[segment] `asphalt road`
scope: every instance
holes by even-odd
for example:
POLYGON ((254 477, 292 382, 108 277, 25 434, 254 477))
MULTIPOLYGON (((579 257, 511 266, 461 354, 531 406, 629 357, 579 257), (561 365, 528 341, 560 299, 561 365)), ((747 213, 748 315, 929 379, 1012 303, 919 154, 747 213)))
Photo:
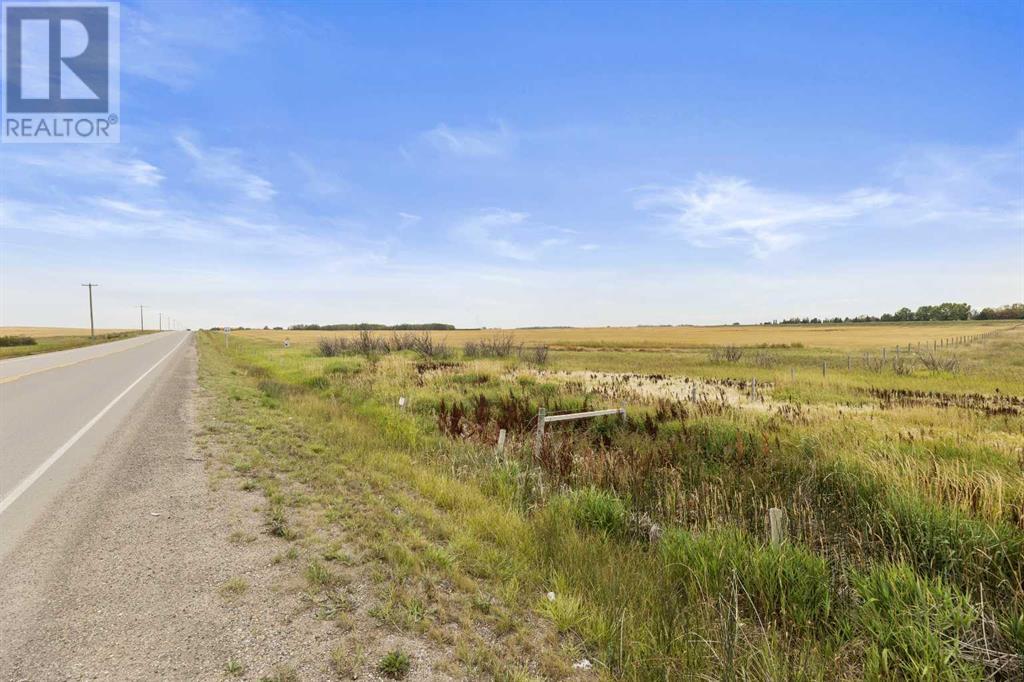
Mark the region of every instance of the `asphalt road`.
POLYGON ((151 389, 178 354, 185 352, 192 334, 188 332, 166 332, 83 348, 0 361, 0 559, 9 553, 35 521, 63 495, 78 476, 101 456, 102 445, 114 434, 143 396, 151 389))

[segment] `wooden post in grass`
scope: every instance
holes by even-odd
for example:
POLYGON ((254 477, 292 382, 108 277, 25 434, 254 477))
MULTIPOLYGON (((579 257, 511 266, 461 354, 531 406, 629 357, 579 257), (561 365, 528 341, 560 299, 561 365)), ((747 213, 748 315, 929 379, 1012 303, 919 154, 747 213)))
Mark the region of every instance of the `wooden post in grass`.
POLYGON ((778 545, 783 543, 786 539, 786 515, 783 509, 773 507, 768 510, 768 515, 770 536, 770 540, 773 545, 778 545))
POLYGON ((822 376, 825 377, 826 373, 826 362, 824 359, 822 362, 822 376))
POLYGON ((791 375, 791 382, 794 382, 795 380, 795 369, 793 368, 792 367, 790 371, 791 375))
POLYGON ((537 424, 535 439, 534 454, 535 461, 539 461, 541 456, 545 426, 546 409, 542 407, 538 409, 537 424))
POLYGON ((497 447, 496 451, 499 456, 503 455, 504 453, 506 437, 506 429, 500 429, 498 437, 497 447))
POLYGON ((691 391, 691 401, 696 403, 697 399, 697 386, 695 382, 692 384, 691 391))
POLYGON ((398 404, 399 408, 404 411, 406 407, 407 404, 406 399, 403 395, 399 399, 398 404))
POLYGON ((756 401, 757 396, 756 385, 756 378, 751 378, 750 399, 752 401, 756 401))

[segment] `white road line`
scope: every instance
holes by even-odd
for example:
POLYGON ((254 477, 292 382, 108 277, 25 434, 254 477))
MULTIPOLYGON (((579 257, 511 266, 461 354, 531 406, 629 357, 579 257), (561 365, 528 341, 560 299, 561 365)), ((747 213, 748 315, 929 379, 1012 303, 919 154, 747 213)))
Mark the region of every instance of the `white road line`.
POLYGON ((29 488, 111 409, 127 394, 171 355, 188 339, 190 335, 186 335, 179 343, 127 387, 67 441, 44 461, 40 466, 24 479, 5 497, 0 502, 0 515, 11 505, 29 488))

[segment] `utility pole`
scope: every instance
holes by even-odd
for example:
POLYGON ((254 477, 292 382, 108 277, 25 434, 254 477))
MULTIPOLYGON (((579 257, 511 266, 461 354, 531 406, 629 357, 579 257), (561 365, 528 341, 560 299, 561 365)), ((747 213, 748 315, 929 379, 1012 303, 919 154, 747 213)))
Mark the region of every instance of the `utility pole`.
POLYGON ((143 309, 148 306, 140 305, 139 304, 140 314, 140 331, 144 331, 144 324, 143 309))
POLYGON ((89 299, 90 321, 90 336, 94 338, 95 334, 94 325, 93 306, 92 293, 92 288, 100 285, 91 283, 86 283, 81 286, 88 287, 89 291, 89 299))
POLYGON ((162 312, 158 312, 158 330, 162 332, 162 312))

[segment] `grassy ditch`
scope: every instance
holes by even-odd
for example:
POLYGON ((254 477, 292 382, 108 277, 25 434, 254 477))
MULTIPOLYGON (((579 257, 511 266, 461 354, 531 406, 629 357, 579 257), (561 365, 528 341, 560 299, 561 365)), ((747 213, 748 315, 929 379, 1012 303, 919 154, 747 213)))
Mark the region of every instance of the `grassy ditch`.
MULTIPOLYGON (((255 340, 238 340, 227 350, 210 335, 200 335, 202 383, 216 399, 207 429, 228 444, 236 475, 266 494, 267 531, 330 554, 333 542, 354 542, 367 569, 379 572, 376 616, 397 629, 411 629, 454 649, 464 670, 501 679, 572 677, 574 662, 587 658, 599 675, 622 679, 1011 679, 1024 671, 1024 487, 1019 448, 1024 429, 1020 413, 988 410, 986 400, 901 402, 862 392, 871 409, 850 410, 827 393, 807 393, 805 402, 772 401, 758 410, 709 398, 690 401, 634 394, 628 418, 562 423, 550 429, 537 457, 533 449, 534 414, 541 405, 551 413, 617 405, 617 397, 578 381, 552 380, 525 356, 480 360, 449 352, 442 361, 412 350, 319 357, 314 347, 282 348, 255 340), (766 513, 771 506, 786 510, 787 534, 782 545, 767 540, 766 513), (494 452, 500 428, 508 437, 505 453, 494 452)), ((557 369, 602 354, 582 353, 553 361, 557 369)), ((977 352, 1005 361, 994 341, 977 352)), ((655 353, 634 353, 648 364, 655 353)))

